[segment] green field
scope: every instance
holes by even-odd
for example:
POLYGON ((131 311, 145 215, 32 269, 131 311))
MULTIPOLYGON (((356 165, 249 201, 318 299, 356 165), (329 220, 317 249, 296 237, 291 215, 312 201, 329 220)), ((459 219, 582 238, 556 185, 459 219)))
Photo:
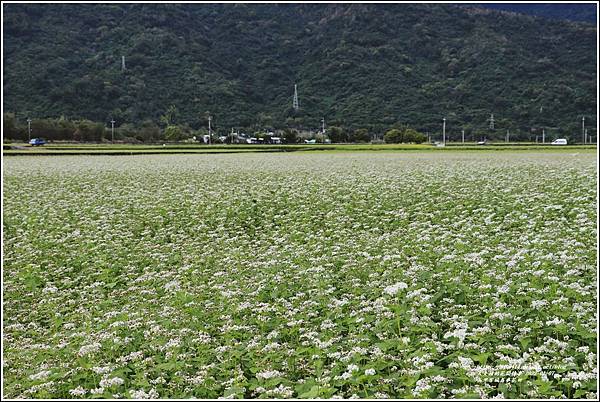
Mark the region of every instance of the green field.
POLYGON ((293 152, 304 151, 319 152, 326 151, 330 152, 369 151, 442 151, 452 150, 471 151, 483 151, 500 150, 504 151, 533 150, 563 151, 568 150, 585 150, 596 149, 596 145, 571 145, 558 147, 547 144, 525 143, 493 143, 483 146, 472 143, 448 143, 446 148, 436 147, 429 144, 321 144, 261 145, 239 144, 230 145, 224 144, 207 145, 191 144, 140 145, 136 144, 90 144, 58 143, 35 147, 30 146, 24 143, 16 143, 12 144, 5 144, 4 155, 60 155, 83 154, 113 155, 152 154, 207 153, 281 152, 293 152))
MULTIPOLYGON (((425 152, 416 146, 412 152, 318 152, 114 156, 106 155, 4 157, 3 232, 3 396, 10 398, 219 398, 357 398, 595 398, 597 391, 597 264, 597 164, 595 151, 578 148, 492 152, 425 152)), ((392 150, 396 147, 358 145, 342 149, 392 150)))

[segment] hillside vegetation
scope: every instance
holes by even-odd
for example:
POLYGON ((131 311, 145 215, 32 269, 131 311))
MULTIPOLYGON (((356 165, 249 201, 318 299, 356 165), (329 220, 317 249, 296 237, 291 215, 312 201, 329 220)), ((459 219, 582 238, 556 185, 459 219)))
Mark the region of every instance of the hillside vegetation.
POLYGON ((196 129, 206 126, 209 112, 216 130, 271 128, 317 129, 323 116, 328 124, 352 129, 363 128, 382 133, 397 123, 409 126, 421 132, 440 132, 442 117, 447 117, 447 132, 488 132, 490 113, 494 114, 496 135, 502 137, 507 129, 515 132, 580 133, 581 117, 585 115, 588 126, 596 126, 596 27, 590 24, 561 21, 548 21, 515 14, 448 5, 296 4, 263 5, 101 4, 14 4, 4 5, 4 110, 15 113, 18 123, 30 116, 35 118, 64 116, 68 119, 87 119, 105 124, 111 119, 136 126, 179 124, 196 129), (292 109, 293 84, 298 84, 300 111, 292 109), (126 70, 121 70, 121 55, 125 56, 126 70))
MULTIPOLYGON (((477 3, 476 6, 479 7, 513 12, 551 19, 556 19, 578 21, 582 21, 595 24, 597 19, 597 4, 587 3, 477 3)), ((465 6, 474 6, 472 4, 465 6)))

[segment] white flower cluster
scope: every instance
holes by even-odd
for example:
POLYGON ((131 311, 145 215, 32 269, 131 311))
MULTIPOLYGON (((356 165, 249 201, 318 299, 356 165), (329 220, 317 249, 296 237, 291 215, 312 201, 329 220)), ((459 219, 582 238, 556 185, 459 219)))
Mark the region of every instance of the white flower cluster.
POLYGON ((101 347, 101 343, 95 342, 94 343, 86 345, 81 346, 81 347, 78 352, 78 355, 82 357, 99 351, 101 347))
POLYGON ((400 291, 408 288, 407 284, 403 282, 399 282, 392 285, 388 286, 384 289, 384 293, 385 293, 392 296, 396 295, 400 291))
POLYGON ((596 159, 592 152, 573 157, 562 151, 459 153, 452 151, 436 152, 238 154, 65 157, 7 158, 4 162, 4 328, 3 396, 12 399, 66 398, 183 398, 214 399, 235 388, 234 397, 299 398, 302 393, 325 398, 490 398, 504 395, 513 399, 587 397, 594 395, 597 368, 596 259, 596 159), (498 375, 520 382, 499 392, 498 375), (403 386, 399 378, 416 378, 412 386, 403 386), (552 375, 552 365, 564 365, 552 375), (255 381, 252 390, 240 390, 255 381))
POLYGON ((261 379, 268 379, 282 376, 282 374, 280 371, 276 370, 270 370, 272 371, 268 371, 258 372, 256 374, 256 378, 261 379))
POLYGON ((100 382, 100 384, 99 384, 101 388, 110 388, 110 387, 122 385, 125 381, 121 378, 117 377, 112 377, 114 378, 103 378, 100 382))
POLYGON ((31 380, 36 381, 40 380, 44 380, 49 377, 49 376, 52 372, 49 370, 44 370, 34 374, 30 375, 29 378, 31 380))
POLYGON ((147 392, 143 390, 130 390, 129 393, 131 398, 134 399, 156 399, 160 398, 158 393, 155 389, 151 389, 151 390, 147 392))

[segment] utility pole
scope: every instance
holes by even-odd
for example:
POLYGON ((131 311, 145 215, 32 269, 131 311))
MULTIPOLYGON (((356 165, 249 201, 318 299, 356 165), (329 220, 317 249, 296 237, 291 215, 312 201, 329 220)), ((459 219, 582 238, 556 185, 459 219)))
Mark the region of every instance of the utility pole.
POLYGON ((31 124, 32 120, 29 118, 27 119, 28 125, 28 141, 31 141, 31 124))
POLYGON ((543 129, 542 136, 542 143, 545 143, 545 129, 543 129))
POLYGON ((443 143, 445 147, 446 141, 446 119, 444 116, 443 121, 443 143))
POLYGON ((586 142, 584 143, 591 143, 590 139, 589 141, 588 131, 586 127, 585 132, 585 136, 586 142))
POLYGON ((463 128, 462 133, 462 143, 466 142, 465 141, 465 132, 463 128))
POLYGON ((125 56, 122 56, 122 62, 121 67, 123 72, 124 71, 126 70, 125 61, 125 56))
POLYGON ((586 143, 585 138, 585 116, 583 116, 582 119, 582 131, 583 141, 584 145, 586 143))
POLYGON ((299 108, 298 95, 297 90, 297 86, 295 83, 294 88, 293 104, 293 108, 296 112, 299 108))
POLYGON ((211 120, 212 118, 209 114, 208 119, 208 131, 209 141, 209 145, 211 145, 211 120))
POLYGON ((323 139, 323 143, 325 143, 325 121, 323 116, 322 121, 322 131, 323 139))
POLYGON ((111 142, 114 143, 114 128, 115 120, 113 119, 111 119, 111 142))

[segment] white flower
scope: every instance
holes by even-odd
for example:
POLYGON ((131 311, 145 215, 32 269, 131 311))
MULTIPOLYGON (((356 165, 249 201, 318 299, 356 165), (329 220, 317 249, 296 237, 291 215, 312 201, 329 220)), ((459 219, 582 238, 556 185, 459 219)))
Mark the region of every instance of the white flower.
POLYGON ((261 379, 268 379, 282 376, 282 373, 277 370, 271 370, 273 371, 268 371, 260 372, 256 373, 256 378, 261 379))
POLYGON ((101 346, 101 344, 97 342, 94 343, 89 345, 83 345, 78 352, 78 355, 81 357, 94 353, 100 350, 101 346))
POLYGON ((155 389, 151 389, 147 394, 144 390, 140 390, 136 391, 130 390, 129 392, 132 399, 158 399, 159 395, 155 389))
POLYGON ((111 371, 111 367, 110 366, 106 366, 102 367, 94 366, 93 368, 92 366, 92 371, 93 371, 97 374, 106 374, 110 372, 111 371))
POLYGON ((352 373, 347 371, 347 372, 342 373, 340 376, 341 379, 346 380, 352 377, 352 373))
POLYGON ((508 293, 510 289, 509 285, 506 284, 501 287, 497 289, 498 293, 503 294, 508 293))
POLYGON ((53 294, 57 292, 58 290, 55 286, 49 285, 48 285, 41 291, 44 293, 48 293, 53 294))
POLYGON ((76 387, 76 388, 69 390, 69 394, 75 396, 81 396, 85 395, 87 391, 81 386, 76 387))
POLYGON ((405 283, 403 282, 399 282, 397 283, 389 286, 384 289, 384 293, 388 294, 392 296, 396 295, 399 291, 406 289, 409 286, 405 283))
POLYGON ((267 396, 278 396, 282 398, 291 398, 293 395, 293 389, 282 384, 279 385, 279 386, 274 389, 266 391, 267 396))
POLYGON ((347 371, 350 372, 357 371, 359 370, 359 366, 358 366, 354 364, 350 364, 349 366, 348 364, 347 371))
POLYGON ((45 380, 51 373, 52 372, 48 370, 44 370, 36 374, 30 375, 29 378, 30 379, 35 381, 40 380, 45 380))
POLYGON ((105 388, 109 388, 113 386, 123 385, 124 381, 123 379, 118 377, 115 377, 110 379, 106 378, 101 380, 100 383, 100 387, 105 388))
POLYGON ((165 284, 164 287, 166 291, 179 291, 181 288, 179 283, 176 279, 165 284))
POLYGON ((100 387, 99 388, 93 389, 90 390, 90 393, 93 394, 103 394, 104 392, 104 388, 100 387))
POLYGON ((365 370, 365 375, 374 375, 376 374, 376 370, 372 368, 370 368, 365 370))
POLYGON ((546 321, 546 325, 550 326, 551 325, 559 325, 564 323, 564 320, 563 320, 558 317, 556 317, 552 320, 548 320, 546 321))

